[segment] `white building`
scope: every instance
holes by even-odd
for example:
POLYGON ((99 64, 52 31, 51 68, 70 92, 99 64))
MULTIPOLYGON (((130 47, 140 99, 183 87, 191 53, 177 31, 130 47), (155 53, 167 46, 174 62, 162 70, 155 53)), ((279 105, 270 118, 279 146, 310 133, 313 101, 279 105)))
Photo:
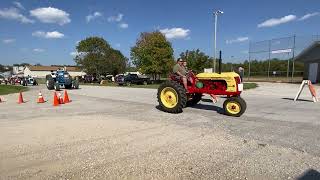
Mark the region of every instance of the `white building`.
POLYGON ((13 66, 12 72, 15 76, 16 75, 20 74, 24 72, 25 66, 13 66))
POLYGON ((87 74, 76 67, 74 66, 66 67, 60 66, 62 67, 54 66, 26 66, 24 70, 24 76, 28 76, 40 78, 44 78, 47 76, 45 75, 51 74, 51 71, 55 71, 59 69, 63 69, 67 70, 69 74, 73 77, 79 76, 83 76, 87 74))

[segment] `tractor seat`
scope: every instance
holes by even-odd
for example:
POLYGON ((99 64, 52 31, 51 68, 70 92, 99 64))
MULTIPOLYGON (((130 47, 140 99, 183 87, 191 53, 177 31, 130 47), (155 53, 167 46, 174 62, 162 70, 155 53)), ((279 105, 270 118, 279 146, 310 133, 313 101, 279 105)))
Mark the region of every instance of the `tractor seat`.
POLYGON ((170 73, 169 75, 169 79, 171 79, 171 80, 180 82, 181 81, 181 77, 178 75, 174 73, 170 73))

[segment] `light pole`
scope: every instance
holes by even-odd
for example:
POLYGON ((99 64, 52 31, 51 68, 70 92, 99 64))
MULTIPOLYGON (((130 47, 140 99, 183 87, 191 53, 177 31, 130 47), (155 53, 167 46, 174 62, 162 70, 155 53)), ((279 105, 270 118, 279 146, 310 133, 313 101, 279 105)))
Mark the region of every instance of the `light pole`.
POLYGON ((214 72, 216 72, 216 41, 217 37, 216 39, 217 29, 217 24, 218 16, 219 14, 223 14, 224 12, 220 10, 214 12, 215 18, 215 25, 214 40, 214 51, 213 64, 214 68, 213 66, 214 72))
POLYGON ((233 69, 233 60, 234 56, 231 56, 231 67, 230 72, 231 72, 235 71, 233 69))

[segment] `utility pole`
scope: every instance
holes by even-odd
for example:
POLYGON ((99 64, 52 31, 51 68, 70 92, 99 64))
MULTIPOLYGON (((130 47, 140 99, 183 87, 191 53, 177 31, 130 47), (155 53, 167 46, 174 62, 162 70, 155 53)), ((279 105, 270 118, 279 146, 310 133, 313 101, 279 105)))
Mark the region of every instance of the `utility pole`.
POLYGON ((216 71, 216 51, 217 47, 216 49, 217 35, 217 26, 218 16, 219 14, 223 14, 224 12, 220 10, 214 12, 215 17, 215 21, 214 36, 214 50, 213 65, 213 69, 215 73, 216 71))

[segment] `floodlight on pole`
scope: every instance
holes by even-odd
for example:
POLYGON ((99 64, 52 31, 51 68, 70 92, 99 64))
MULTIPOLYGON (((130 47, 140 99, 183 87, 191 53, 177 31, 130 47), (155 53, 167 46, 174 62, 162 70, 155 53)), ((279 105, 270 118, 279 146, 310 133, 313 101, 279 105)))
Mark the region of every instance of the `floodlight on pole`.
POLYGON ((213 65, 214 66, 213 69, 215 73, 216 71, 216 42, 217 36, 216 38, 217 30, 217 26, 218 16, 219 14, 223 14, 224 12, 220 10, 218 10, 214 12, 215 18, 215 24, 214 39, 214 50, 213 65))

